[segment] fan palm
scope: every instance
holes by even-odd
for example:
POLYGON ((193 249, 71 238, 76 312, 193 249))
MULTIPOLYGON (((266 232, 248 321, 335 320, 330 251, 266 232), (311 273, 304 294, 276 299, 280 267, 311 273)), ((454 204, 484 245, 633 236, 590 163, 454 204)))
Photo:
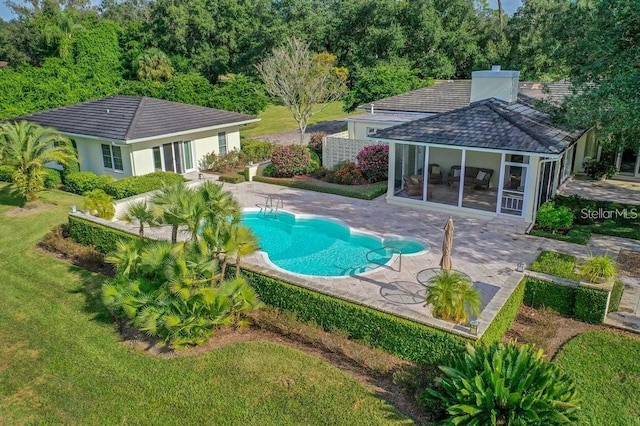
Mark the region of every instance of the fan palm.
POLYGON ((465 323, 468 319, 468 315, 467 310, 470 310, 474 315, 478 315, 481 307, 481 299, 477 290, 473 289, 471 282, 463 275, 457 272, 448 270, 442 270, 429 281, 426 302, 433 306, 432 311, 433 315, 448 321, 453 321, 457 323, 465 323))
POLYGON ((115 251, 108 255, 105 260, 109 263, 113 264, 116 268, 117 274, 127 278, 136 274, 140 265, 142 258, 142 251, 143 245, 140 240, 128 241, 126 242, 121 240, 117 242, 115 251))
POLYGON ((194 197, 194 191, 188 188, 178 181, 177 183, 170 185, 165 185, 151 200, 155 207, 155 214, 161 218, 162 222, 172 227, 171 242, 176 244, 179 227, 185 225, 190 221, 195 220, 190 216, 194 197))
POLYGON ((174 70, 170 60, 164 52, 156 48, 149 48, 137 57, 133 67, 137 69, 137 78, 142 81, 146 80, 151 81, 168 81, 173 75, 174 70))
POLYGON ((110 220, 115 215, 115 206, 113 201, 113 197, 101 189, 93 189, 95 190, 84 192, 84 209, 91 214, 104 219, 110 220))
POLYGON ((249 255, 259 250, 260 250, 259 241, 258 237, 253 232, 251 228, 241 225, 237 225, 232 227, 230 235, 230 239, 226 242, 225 247, 227 249, 227 253, 232 253, 235 255, 236 265, 236 276, 238 276, 240 272, 240 261, 242 257, 249 255))
POLYGON ((44 164, 48 162, 56 162, 64 166, 72 161, 77 161, 77 155, 67 140, 54 129, 40 126, 26 121, 22 121, 14 123, 5 123, 0 125, 0 150, 5 163, 16 166, 16 170, 13 175, 13 179, 19 193, 29 201, 37 200, 37 193, 44 188, 44 164))
POLYGON ((139 235, 142 240, 145 236, 144 229, 145 225, 152 227, 157 225, 159 219, 152 206, 147 203, 145 199, 141 201, 135 202, 130 205, 126 213, 122 215, 119 219, 129 223, 138 223, 139 229, 139 235))
POLYGON ((230 192, 224 191, 222 186, 206 180, 198 190, 206 209, 206 218, 209 222, 228 221, 235 223, 239 221, 240 208, 238 203, 230 192))
POLYGON ((246 325, 246 321, 241 318, 250 312, 261 308, 265 305, 259 299, 254 289, 248 284, 244 278, 236 276, 234 279, 222 282, 219 288, 221 294, 229 299, 230 303, 230 309, 234 326, 242 326, 246 325))

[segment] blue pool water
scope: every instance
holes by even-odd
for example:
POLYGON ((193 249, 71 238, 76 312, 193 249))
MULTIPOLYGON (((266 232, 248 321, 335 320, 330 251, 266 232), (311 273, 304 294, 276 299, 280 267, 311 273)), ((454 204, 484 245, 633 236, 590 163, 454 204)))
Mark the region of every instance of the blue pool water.
MULTIPOLYGON (((367 261, 366 252, 383 247, 383 240, 373 235, 352 232, 348 227, 335 221, 320 217, 298 217, 288 212, 278 212, 277 216, 264 214, 257 212, 244 212, 241 223, 251 228, 260 239, 260 245, 272 263, 285 270, 300 274, 318 276, 344 276, 366 272, 380 266, 367 261)), ((424 245, 411 240, 395 239, 387 239, 384 243, 402 250, 403 254, 417 253, 426 249, 424 245)), ((378 250, 370 255, 370 259, 378 263, 385 263, 392 259, 393 250, 378 250)))

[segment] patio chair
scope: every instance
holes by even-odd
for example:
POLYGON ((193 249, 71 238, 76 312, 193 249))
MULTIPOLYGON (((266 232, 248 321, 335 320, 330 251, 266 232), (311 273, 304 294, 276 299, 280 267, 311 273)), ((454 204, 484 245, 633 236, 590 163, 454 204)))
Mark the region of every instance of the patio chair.
POLYGON ((429 176, 429 180, 428 182, 433 184, 437 183, 441 183, 443 178, 442 169, 439 165, 440 164, 429 164, 428 168, 429 176))

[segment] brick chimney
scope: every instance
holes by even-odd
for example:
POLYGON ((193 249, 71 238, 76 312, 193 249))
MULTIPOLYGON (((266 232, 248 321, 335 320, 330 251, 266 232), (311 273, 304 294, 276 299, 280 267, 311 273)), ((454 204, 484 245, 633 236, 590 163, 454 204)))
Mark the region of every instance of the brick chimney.
POLYGON ((519 71, 513 71, 501 70, 501 66, 495 65, 488 71, 476 71, 472 73, 471 97, 470 102, 475 102, 490 98, 495 98, 510 103, 516 102, 518 91, 519 71))

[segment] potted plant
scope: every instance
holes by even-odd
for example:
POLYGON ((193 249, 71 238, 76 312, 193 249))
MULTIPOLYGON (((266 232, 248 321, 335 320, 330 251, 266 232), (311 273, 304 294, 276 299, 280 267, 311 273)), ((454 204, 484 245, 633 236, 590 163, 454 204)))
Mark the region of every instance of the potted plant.
POLYGON ((433 315, 446 321, 454 322, 458 324, 466 323, 468 319, 468 311, 478 316, 481 305, 481 299, 478 291, 473 288, 471 283, 463 274, 453 271, 447 270, 443 270, 430 279, 428 283, 426 302, 432 305, 432 311, 433 315))
POLYGON ((581 275, 591 283, 596 283, 600 284, 612 280, 617 274, 617 266, 614 260, 608 256, 604 255, 599 256, 591 256, 585 261, 581 268, 581 275))

